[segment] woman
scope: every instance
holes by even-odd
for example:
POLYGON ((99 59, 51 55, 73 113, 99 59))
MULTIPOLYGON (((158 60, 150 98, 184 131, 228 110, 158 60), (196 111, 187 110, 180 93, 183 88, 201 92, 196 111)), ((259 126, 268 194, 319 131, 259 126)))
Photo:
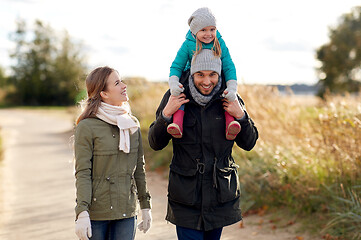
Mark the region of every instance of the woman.
POLYGON ((76 215, 76 234, 81 240, 88 239, 134 239, 136 227, 136 196, 138 196, 143 220, 137 227, 145 233, 151 226, 150 195, 146 186, 143 149, 138 119, 131 115, 126 86, 121 80, 117 71, 108 67, 99 67, 92 71, 86 78, 87 98, 84 110, 77 120, 75 136, 75 171, 77 196, 76 215))

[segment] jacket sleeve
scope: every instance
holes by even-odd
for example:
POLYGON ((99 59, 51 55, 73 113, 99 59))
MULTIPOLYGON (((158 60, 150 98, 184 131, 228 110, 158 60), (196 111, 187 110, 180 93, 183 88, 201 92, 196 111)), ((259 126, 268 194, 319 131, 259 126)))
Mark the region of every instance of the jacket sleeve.
POLYGON ((167 146, 171 138, 171 136, 167 131, 167 127, 169 123, 162 115, 162 112, 167 103, 170 96, 170 91, 168 90, 163 97, 163 98, 156 112, 156 119, 150 126, 149 130, 148 139, 150 146, 153 150, 160 150, 167 146))
POLYGON ((235 66, 231 57, 228 49, 222 37, 221 39, 220 37, 219 41, 221 48, 222 53, 221 56, 222 65, 222 69, 224 72, 225 77, 225 81, 232 80, 237 80, 236 71, 236 70, 235 66))
POLYGON ((244 103, 242 99, 237 95, 239 101, 245 113, 245 117, 238 121, 240 123, 241 127, 241 131, 237 136, 235 140, 236 144, 241 148, 245 150, 250 151, 255 145, 258 138, 258 131, 252 120, 249 116, 247 112, 244 107, 244 103))
POLYGON ((75 210, 76 214, 76 218, 83 211, 88 211, 91 203, 92 191, 92 182, 91 178, 92 168, 92 163, 93 141, 92 132, 89 126, 88 126, 82 121, 77 125, 74 140, 75 162, 76 193, 76 200, 77 204, 75 210))
POLYGON ((147 190, 145 172, 145 166, 144 153, 142 143, 142 139, 140 129, 138 131, 139 137, 139 141, 138 156, 136 169, 134 175, 137 187, 139 203, 140 203, 140 208, 143 209, 147 208, 151 208, 151 203, 150 201, 151 197, 149 191, 147 190))
POLYGON ((176 75, 179 79, 180 78, 189 60, 189 55, 188 57, 189 51, 188 40, 185 40, 182 45, 178 51, 176 56, 170 68, 170 73, 169 77, 176 75))

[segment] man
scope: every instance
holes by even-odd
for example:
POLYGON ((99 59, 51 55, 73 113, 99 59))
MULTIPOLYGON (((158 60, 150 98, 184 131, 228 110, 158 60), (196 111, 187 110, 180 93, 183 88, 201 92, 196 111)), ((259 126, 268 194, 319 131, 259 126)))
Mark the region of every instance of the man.
POLYGON ((184 84, 185 92, 178 96, 171 96, 169 90, 165 94, 156 113, 156 120, 151 124, 148 137, 150 145, 154 150, 160 150, 167 146, 171 138, 173 143, 173 157, 170 166, 168 194, 168 206, 166 220, 176 225, 178 239, 220 239, 223 227, 237 222, 242 219, 240 205, 240 194, 237 167, 231 154, 234 141, 241 148, 249 151, 253 148, 258 137, 258 132, 243 106, 243 101, 239 98, 232 103, 221 97, 226 85, 221 78, 221 61, 219 57, 215 57, 211 50, 203 49, 191 62, 190 74, 183 74, 183 78, 188 76, 188 84, 184 84), (171 123, 171 116, 182 104, 186 103, 182 138, 173 138, 167 132, 167 125, 171 123), (236 119, 241 124, 241 131, 234 140, 227 140, 225 136, 225 123, 224 111, 226 111, 236 119))

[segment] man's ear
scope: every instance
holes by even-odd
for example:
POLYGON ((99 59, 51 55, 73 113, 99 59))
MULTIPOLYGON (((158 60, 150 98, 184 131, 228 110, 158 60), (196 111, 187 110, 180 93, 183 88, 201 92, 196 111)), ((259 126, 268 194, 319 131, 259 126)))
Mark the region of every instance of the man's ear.
POLYGON ((105 91, 101 91, 100 94, 101 97, 105 99, 108 98, 107 93, 105 91))

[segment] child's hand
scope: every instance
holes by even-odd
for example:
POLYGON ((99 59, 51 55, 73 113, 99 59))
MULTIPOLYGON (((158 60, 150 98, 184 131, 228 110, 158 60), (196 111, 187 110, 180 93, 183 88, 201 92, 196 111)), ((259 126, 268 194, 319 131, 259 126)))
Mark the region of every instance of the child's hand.
POLYGON ((174 76, 171 76, 169 79, 169 86, 171 94, 171 95, 176 96, 180 95, 184 90, 184 88, 183 86, 179 81, 178 77, 174 76))
POLYGON ((227 87, 224 91, 222 95, 222 97, 224 97, 230 101, 232 102, 236 100, 237 85, 237 81, 235 80, 228 80, 226 83, 227 87))
POLYGON ((171 95, 175 96, 179 96, 184 90, 184 89, 183 85, 179 83, 180 84, 171 87, 170 89, 171 95))
POLYGON ((236 92, 234 91, 228 91, 227 88, 226 88, 223 93, 222 96, 223 97, 224 97, 230 101, 232 102, 236 100, 236 92))

